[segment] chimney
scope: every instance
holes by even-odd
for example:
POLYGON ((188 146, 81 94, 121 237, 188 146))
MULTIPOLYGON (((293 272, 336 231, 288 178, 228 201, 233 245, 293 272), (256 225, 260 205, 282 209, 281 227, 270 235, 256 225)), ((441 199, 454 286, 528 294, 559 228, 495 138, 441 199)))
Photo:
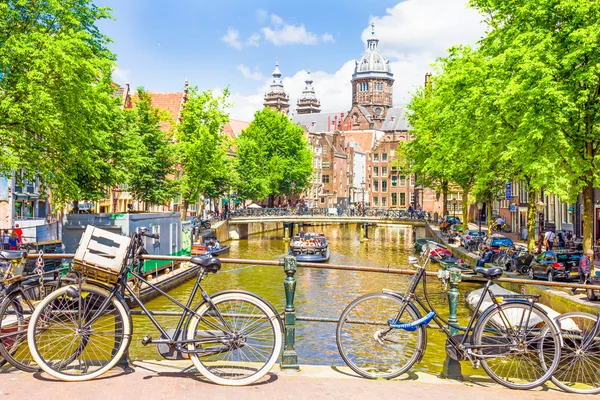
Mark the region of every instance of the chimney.
POLYGON ((331 126, 331 118, 332 117, 328 116, 328 121, 327 130, 329 133, 331 126))

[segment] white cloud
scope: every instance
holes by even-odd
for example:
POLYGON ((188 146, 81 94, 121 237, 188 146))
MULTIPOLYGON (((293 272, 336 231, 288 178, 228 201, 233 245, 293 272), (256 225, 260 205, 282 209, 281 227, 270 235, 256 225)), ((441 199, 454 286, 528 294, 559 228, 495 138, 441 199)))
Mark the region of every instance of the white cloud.
POLYGON ((265 79, 265 77, 259 72, 257 66, 253 72, 249 68, 242 64, 241 64, 236 67, 238 71, 240 71, 244 77, 250 79, 260 81, 265 79))
MULTIPOLYGON (((395 79, 394 88, 394 105, 403 105, 409 102, 416 87, 423 84, 425 73, 432 70, 431 65, 439 57, 444 55, 447 48, 456 44, 473 44, 483 35, 485 28, 476 12, 466 8, 466 0, 406 0, 387 10, 385 15, 372 17, 382 54, 390 60, 395 79)), ((350 82, 354 67, 354 60, 348 60, 334 74, 317 70, 319 66, 315 65, 317 72, 311 72, 316 94, 321 102, 322 112, 347 112, 351 106, 351 89, 350 82)), ((255 93, 248 95, 237 93, 231 95, 235 105, 231 112, 232 118, 250 121, 255 111, 262 109, 264 96, 270 84, 270 77, 265 77, 262 84, 255 93)), ((280 65, 284 78, 284 88, 290 96, 291 113, 295 110, 297 99, 303 90, 306 73, 303 69, 293 73, 294 66, 280 65)), ((276 45, 288 43, 283 37, 283 29, 275 29, 265 28, 276 45)), ((290 32, 290 37, 299 40, 302 34, 309 34, 302 25, 302 30, 294 36, 290 32)), ((364 42, 371 34, 371 27, 364 29, 362 36, 364 42)), ((320 41, 327 41, 326 34, 321 34, 320 41)), ((315 40, 319 38, 316 34, 312 34, 315 40)), ((263 31, 266 40, 268 35, 263 31)))
POLYGON ((268 17, 268 13, 267 11, 262 9, 259 9, 256 11, 256 15, 257 21, 259 24, 263 24, 267 21, 268 17))
POLYGON ((324 42, 335 42, 333 37, 332 35, 328 33, 323 33, 325 34, 321 35, 321 40, 324 42))
POLYGON ((284 20, 280 17, 275 14, 271 14, 271 24, 276 26, 283 25, 284 25, 284 20))
MULTIPOLYGON (((307 30, 303 24, 297 25, 288 24, 279 16, 275 14, 270 14, 270 22, 273 27, 265 27, 261 29, 264 36, 265 40, 277 46, 288 44, 298 44, 313 45, 317 44, 320 40, 324 42, 333 42, 333 37, 330 33, 325 33, 320 36, 307 30)), ((258 10, 261 12, 261 16, 264 17, 263 10, 258 10)))
POLYGON ((235 49, 240 49, 242 48, 242 44, 239 39, 240 39, 239 31, 237 29, 230 27, 227 32, 221 39, 223 41, 232 47, 237 48, 235 49))
POLYGON ((130 82, 130 78, 132 71, 127 69, 123 69, 118 66, 113 70, 112 74, 113 80, 121 84, 129 83, 130 82))
POLYGON ((254 33, 247 39, 246 44, 249 46, 259 46, 259 44, 261 36, 257 33, 254 33))

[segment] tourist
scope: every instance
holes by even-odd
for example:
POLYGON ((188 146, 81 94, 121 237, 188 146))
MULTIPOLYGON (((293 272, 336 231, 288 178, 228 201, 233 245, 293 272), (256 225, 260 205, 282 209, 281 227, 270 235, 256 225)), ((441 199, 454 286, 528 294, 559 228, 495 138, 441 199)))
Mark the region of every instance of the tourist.
MULTIPOLYGON (((594 255, 593 249, 588 249, 581 257, 579 261, 578 273, 579 275, 579 284, 585 284, 588 280, 591 274, 591 268, 592 264, 591 260, 594 255)), ((571 289, 571 294, 576 295, 576 290, 578 289, 575 288, 571 289)))
POLYGON ((9 248, 9 243, 10 235, 8 230, 6 229, 5 229, 3 234, 2 235, 2 247, 4 250, 8 250, 9 248))
POLYGON ((497 221, 496 219, 497 230, 500 231, 504 223, 504 219, 503 221, 502 217, 498 216, 497 221))
POLYGON ((556 236, 551 228, 546 233, 544 239, 546 247, 547 250, 552 251, 554 243, 554 240, 556 236))
POLYGON ((14 230, 13 228, 13 232, 17 235, 19 243, 23 244, 22 235, 23 237, 23 232, 21 228, 20 229, 19 224, 16 224, 14 230))
POLYGON ((8 243, 9 247, 9 250, 18 250, 19 242, 18 237, 14 231, 13 231, 10 236, 8 243))
POLYGON ((560 249, 564 249, 565 248, 566 238, 566 231, 565 233, 564 229, 561 229, 558 234, 557 236, 558 238, 558 246, 560 249))

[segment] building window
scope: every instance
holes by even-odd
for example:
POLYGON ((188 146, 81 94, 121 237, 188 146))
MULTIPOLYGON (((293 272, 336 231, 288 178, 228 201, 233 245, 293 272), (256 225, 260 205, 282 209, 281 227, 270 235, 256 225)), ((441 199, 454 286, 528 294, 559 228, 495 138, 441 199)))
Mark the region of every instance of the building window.
POLYGON ((382 197, 381 199, 381 203, 382 207, 386 207, 387 205, 387 197, 382 197))
POLYGON ((391 178, 391 186, 393 187, 397 187, 397 179, 398 177, 394 175, 391 178))
POLYGON ((413 176, 411 173, 410 180, 410 186, 414 186, 415 184, 414 174, 413 176))
POLYGON ((405 206, 406 204, 406 194, 404 193, 400 193, 400 206, 405 206))
POLYGON ((323 160, 322 163, 322 168, 325 169, 330 169, 330 161, 328 160, 323 160))
POLYGON ((393 206, 397 206, 397 193, 392 193, 391 196, 391 205, 393 206))
POLYGON ((381 176, 385 176, 383 177, 387 176, 387 167, 385 166, 381 168, 381 176))
POLYGON ((323 197, 320 198, 320 203, 324 204, 325 202, 325 198, 323 197))
POLYGON ((374 192, 378 192, 379 190, 379 182, 378 180, 374 180, 373 183, 373 190, 374 192))
POLYGON ((397 168, 396 166, 392 166, 391 168, 391 172, 393 173, 397 172, 397 168))
POLYGON ((379 167, 373 167, 373 176, 379 176, 379 167))
POLYGON ((381 184, 382 188, 382 192, 387 192, 387 182, 388 184, 387 180, 382 180, 381 184))
POLYGON ((382 162, 387 162, 388 160, 388 154, 386 153, 382 153, 382 162))
POLYGON ((330 183, 330 179, 329 175, 322 175, 322 183, 330 183))
POLYGON ((401 177, 400 175, 400 187, 405 187, 406 185, 406 178, 403 174, 401 177))
POLYGON ((375 162, 379 162, 379 153, 374 153, 373 156, 373 161, 375 162))
POLYGON ((378 197, 373 197, 373 204, 376 208, 379 204, 378 203, 378 197))

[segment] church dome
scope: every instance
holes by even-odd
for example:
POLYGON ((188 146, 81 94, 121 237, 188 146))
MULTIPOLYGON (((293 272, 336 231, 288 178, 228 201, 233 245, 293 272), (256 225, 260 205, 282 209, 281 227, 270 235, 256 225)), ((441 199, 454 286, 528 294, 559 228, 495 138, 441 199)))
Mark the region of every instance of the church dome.
POLYGON ((379 51, 378 44, 379 41, 375 35, 374 31, 374 27, 372 24, 372 30, 371 35, 367 41, 367 49, 365 55, 358 61, 356 63, 353 76, 353 79, 370 77, 377 78, 392 78, 393 76, 390 63, 379 51))

